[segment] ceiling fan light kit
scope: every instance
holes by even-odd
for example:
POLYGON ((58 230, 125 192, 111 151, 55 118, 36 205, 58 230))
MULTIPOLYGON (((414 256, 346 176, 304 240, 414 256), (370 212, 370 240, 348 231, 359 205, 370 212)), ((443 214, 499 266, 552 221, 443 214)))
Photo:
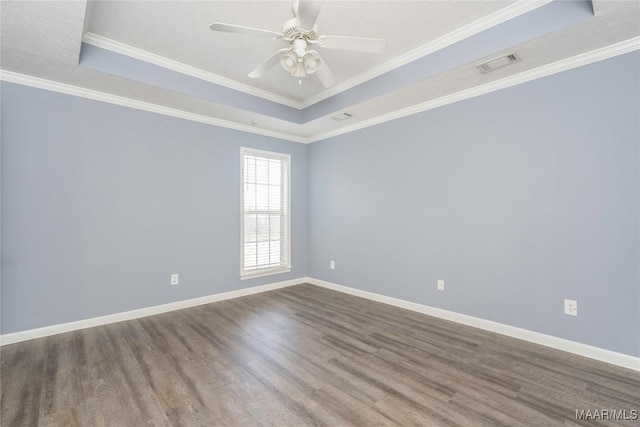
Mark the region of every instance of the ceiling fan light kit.
POLYGON ((323 86, 330 87, 337 84, 337 80, 330 69, 317 51, 309 47, 316 45, 323 48, 371 53, 383 53, 387 46, 383 39, 337 36, 318 36, 318 30, 315 24, 321 9, 323 2, 314 0, 294 0, 292 4, 293 18, 285 21, 282 33, 230 24, 216 22, 210 25, 210 30, 239 34, 244 34, 281 40, 289 46, 278 51, 249 73, 249 78, 258 78, 275 66, 279 62, 282 68, 298 79, 316 73, 323 86))
POLYGON ((283 68, 293 76, 296 77, 301 78, 316 72, 322 61, 318 52, 308 49, 308 44, 306 40, 300 38, 294 40, 292 48, 281 54, 280 61, 283 68))
POLYGON ((303 58, 304 69, 307 74, 312 74, 316 72, 321 63, 320 55, 315 51, 311 50, 307 52, 303 58))

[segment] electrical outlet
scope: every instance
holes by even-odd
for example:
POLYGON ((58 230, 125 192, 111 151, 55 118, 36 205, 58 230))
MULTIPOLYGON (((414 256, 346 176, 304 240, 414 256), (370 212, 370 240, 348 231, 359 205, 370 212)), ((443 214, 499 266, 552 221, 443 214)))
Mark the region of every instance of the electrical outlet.
POLYGON ((570 315, 577 316, 577 311, 578 309, 577 305, 577 301, 573 300, 569 300, 565 299, 564 302, 564 314, 570 315))
POLYGON ((171 274, 170 284, 173 285, 178 285, 179 283, 179 275, 177 274, 171 274))
POLYGON ((330 263, 330 269, 334 270, 335 268, 335 261, 331 260, 330 263))
POLYGON ((444 280, 439 279, 438 281, 437 279, 437 289, 440 291, 444 291, 445 289, 445 284, 444 280))

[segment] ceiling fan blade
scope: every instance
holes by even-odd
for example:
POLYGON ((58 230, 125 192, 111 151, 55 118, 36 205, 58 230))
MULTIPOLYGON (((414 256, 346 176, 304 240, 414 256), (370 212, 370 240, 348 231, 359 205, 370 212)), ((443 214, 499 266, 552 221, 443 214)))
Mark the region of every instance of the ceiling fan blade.
POLYGON ((320 36, 318 40, 321 47, 343 50, 371 53, 384 53, 386 49, 386 42, 384 39, 366 38, 355 37, 335 36, 325 35, 327 36, 320 36))
POLYGON ((266 72, 272 68, 280 62, 281 55, 290 49, 286 49, 281 49, 275 53, 270 57, 253 70, 248 76, 251 78, 258 78, 262 76, 266 72))
POLYGON ((321 58, 321 63, 315 73, 324 87, 327 88, 331 87, 337 84, 337 80, 335 76, 328 66, 327 66, 325 61, 321 58))
POLYGON ((279 39, 284 36, 280 33, 274 32, 272 31, 259 29, 237 25, 215 22, 208 27, 214 31, 242 34, 250 35, 275 39, 279 39))
POLYGON ((307 30, 312 30, 314 26, 319 14, 323 4, 323 0, 298 0, 297 15, 298 27, 307 30))

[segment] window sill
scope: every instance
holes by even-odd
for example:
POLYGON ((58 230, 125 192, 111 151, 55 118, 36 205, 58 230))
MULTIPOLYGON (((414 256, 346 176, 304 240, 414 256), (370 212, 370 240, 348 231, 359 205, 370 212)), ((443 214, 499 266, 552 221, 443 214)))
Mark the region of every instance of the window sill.
POLYGON ((243 280, 255 278, 267 276, 278 274, 287 273, 291 271, 290 267, 286 268, 282 268, 270 270, 266 270, 260 271, 253 273, 241 273, 240 280, 243 280))

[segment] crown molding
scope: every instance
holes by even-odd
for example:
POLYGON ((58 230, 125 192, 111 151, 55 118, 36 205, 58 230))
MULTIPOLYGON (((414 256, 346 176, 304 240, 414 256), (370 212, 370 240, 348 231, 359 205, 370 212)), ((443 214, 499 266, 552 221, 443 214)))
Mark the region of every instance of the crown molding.
POLYGON ((410 51, 368 71, 338 84, 305 101, 300 102, 226 78, 180 62, 89 32, 83 34, 82 41, 88 44, 200 79, 254 96, 301 110, 381 75, 462 40, 547 4, 552 0, 527 0, 518 2, 462 27, 435 40, 410 51))
MULTIPOLYGON (((404 117, 520 84, 557 73, 604 60, 640 49, 640 36, 578 55, 492 82, 382 115, 331 131, 307 137, 303 137, 265 129, 201 115, 146 102, 93 90, 0 69, 0 80, 85 98, 202 123, 300 143, 312 143, 404 117)), ((318 120, 331 116, 328 115, 318 120)))
POLYGON ((301 143, 306 143, 308 138, 302 138, 297 136, 255 127, 234 122, 202 115, 134 99, 85 88, 0 69, 0 80, 51 91, 136 109, 197 122, 241 131, 301 143))
POLYGON ((411 115, 432 109, 506 88, 596 62, 604 60, 640 49, 640 36, 581 54, 508 77, 421 103, 413 106, 398 110, 366 120, 342 128, 308 137, 305 142, 310 143, 319 141, 411 115))
POLYGON ((149 63, 225 87, 287 106, 298 109, 302 109, 302 103, 283 96, 280 96, 268 91, 259 89, 254 87, 174 60, 158 55, 152 53, 90 32, 83 34, 82 41, 85 43, 139 60, 149 63))
POLYGON ((536 9, 551 2, 551 0, 533 0, 531 1, 521 1, 506 7, 471 23, 395 58, 366 72, 344 81, 301 103, 301 108, 303 109, 354 87, 374 78, 435 52, 474 35, 536 9))

